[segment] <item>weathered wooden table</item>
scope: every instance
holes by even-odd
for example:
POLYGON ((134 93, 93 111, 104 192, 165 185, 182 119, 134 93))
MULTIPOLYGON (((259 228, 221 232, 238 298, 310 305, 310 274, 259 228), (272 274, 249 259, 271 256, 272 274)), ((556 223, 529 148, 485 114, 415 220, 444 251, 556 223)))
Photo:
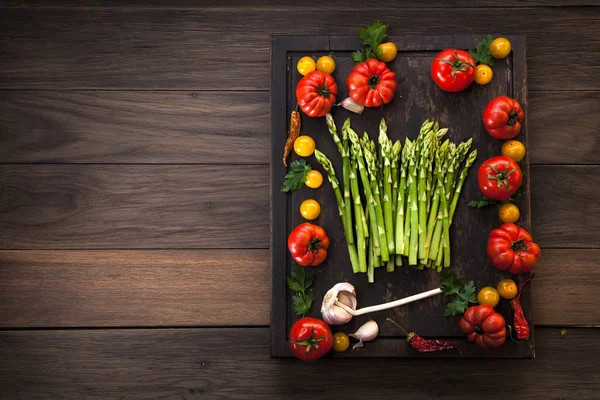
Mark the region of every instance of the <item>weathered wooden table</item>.
POLYGON ((348 0, 343 6, 311 0, 299 4, 282 1, 226 2, 177 1, 29 1, 5 1, 0 10, 0 295, 0 399, 212 399, 369 398, 466 398, 485 395, 490 398, 599 398, 600 389, 600 321, 596 302, 600 278, 600 179, 598 119, 600 92, 599 65, 600 1, 477 1, 477 9, 456 1, 427 0, 414 4, 364 6, 362 1, 348 0), (533 287, 537 360, 327 360, 314 364, 269 359, 269 52, 271 35, 354 35, 357 27, 379 18, 390 24, 393 34, 500 32, 528 35, 529 139, 533 236, 544 250, 533 287))

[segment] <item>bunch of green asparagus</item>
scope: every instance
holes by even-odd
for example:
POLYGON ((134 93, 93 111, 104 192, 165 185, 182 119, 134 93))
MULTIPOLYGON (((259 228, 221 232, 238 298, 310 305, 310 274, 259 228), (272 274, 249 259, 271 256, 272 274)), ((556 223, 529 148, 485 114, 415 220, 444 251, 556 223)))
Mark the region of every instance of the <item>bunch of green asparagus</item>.
POLYGON ((325 171, 334 191, 343 225, 353 271, 367 273, 369 282, 374 282, 374 268, 385 266, 388 272, 393 272, 396 266, 408 265, 439 270, 450 265, 450 227, 464 181, 477 155, 476 149, 469 153, 472 139, 457 145, 447 140, 441 142, 448 129, 439 129, 439 123, 427 120, 422 124, 419 135, 413 142, 407 137, 403 147, 400 141, 393 142, 388 138, 385 120, 381 120, 377 145, 366 132, 361 139, 353 129, 349 118, 343 123, 341 139, 331 114, 327 114, 325 121, 342 158, 343 193, 331 162, 321 151, 315 149, 315 157, 325 171))

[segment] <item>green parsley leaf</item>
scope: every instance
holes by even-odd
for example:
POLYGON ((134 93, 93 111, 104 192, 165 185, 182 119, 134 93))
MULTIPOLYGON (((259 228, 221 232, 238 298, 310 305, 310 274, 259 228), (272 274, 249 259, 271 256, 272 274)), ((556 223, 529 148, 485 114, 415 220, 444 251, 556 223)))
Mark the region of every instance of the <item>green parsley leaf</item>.
POLYGON ((469 207, 478 208, 483 208, 495 202, 493 201, 492 201, 483 196, 482 197, 480 200, 474 200, 469 202, 468 205, 469 207))
POLYGON ((313 276, 307 277, 304 267, 294 263, 294 265, 291 278, 287 279, 288 286, 294 293, 292 296, 292 304, 294 312, 298 315, 304 316, 305 314, 309 313, 314 299, 313 291, 309 289, 313 283, 313 276))
POLYGON ((359 50, 361 51, 356 51, 352 53, 351 52, 351 57, 354 61, 356 64, 361 63, 367 60, 368 58, 365 50, 359 50))
POLYGON ((312 169, 310 165, 308 165, 304 159, 294 161, 290 164, 290 168, 286 176, 281 188, 281 192, 287 192, 300 189, 306 181, 306 176, 308 172, 312 169))
POLYGON ((376 58, 383 51, 377 47, 379 46, 387 36, 387 31, 388 25, 382 24, 378 19, 370 26, 366 28, 360 27, 358 28, 358 32, 361 43, 367 48, 352 53, 351 58, 357 63, 363 62, 370 58, 376 58))
POLYGON ((450 316, 459 315, 464 313, 468 307, 464 301, 458 297, 456 297, 448 303, 446 310, 445 308, 444 316, 450 316))
POLYGON ((464 313, 471 303, 477 303, 476 288, 473 281, 469 281, 466 285, 463 280, 445 271, 440 276, 440 280, 442 293, 446 296, 455 295, 448 304, 444 313, 445 316, 451 316, 464 313))
POLYGON ((476 49, 469 50, 469 54, 475 59, 476 64, 485 64, 493 68, 494 64, 494 59, 490 51, 490 46, 493 40, 490 34, 488 36, 477 44, 476 49))
POLYGON ((478 302, 476 292, 476 288, 473 281, 469 281, 460 291, 460 295, 469 303, 476 303, 478 302))

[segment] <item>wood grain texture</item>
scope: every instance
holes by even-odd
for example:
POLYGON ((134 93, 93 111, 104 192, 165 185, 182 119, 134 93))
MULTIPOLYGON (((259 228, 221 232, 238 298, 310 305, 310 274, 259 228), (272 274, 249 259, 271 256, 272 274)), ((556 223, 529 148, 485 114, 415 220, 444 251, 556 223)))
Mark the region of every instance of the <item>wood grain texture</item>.
POLYGON ((600 314, 595 307, 598 288, 600 284, 600 270, 598 262, 600 258, 600 251, 596 249, 561 250, 557 249, 543 249, 541 258, 536 268, 536 276, 532 286, 533 295, 534 315, 536 324, 560 326, 593 326, 600 327, 600 314))
MULTIPOLYGON (((0 247, 6 249, 195 248, 267 248, 269 244, 269 172, 267 166, 255 166, 245 169, 239 166, 57 165, 2 165, 0 171, 0 247)), ((600 237, 599 220, 590 216, 599 214, 595 193, 599 186, 600 166, 531 166, 532 215, 533 237, 543 248, 597 248, 600 237)))
MULTIPOLYGON (((0 251, 0 327, 92 327, 221 325, 267 325, 269 320, 269 307, 270 286, 263 283, 269 279, 270 266, 268 250, 259 250, 95 251, 0 251)), ((564 250, 544 249, 542 258, 536 268, 538 273, 532 287, 533 310, 536 326, 600 326, 600 321, 594 300, 600 277, 596 265, 600 255, 600 250, 564 250), (555 289, 559 281, 561 290, 555 289)))
POLYGON ((600 186, 600 166, 541 166, 531 168, 531 177, 532 229, 532 236, 541 247, 566 248, 599 248, 600 242, 600 203, 598 199, 598 190, 600 186))
POLYGON ((174 251, 0 251, 0 327, 55 327, 160 326, 268 325, 270 287, 262 283, 269 279, 269 259, 267 250, 178 250, 174 251))
POLYGON ((303 363, 297 360, 268 360, 268 335, 267 328, 225 329, 100 330, 0 332, 0 395, 6 400, 69 399, 118 399, 122 400, 153 399, 186 400, 197 399, 274 399, 336 398, 343 394, 345 399, 354 400, 369 398, 376 393, 379 398, 408 399, 433 399, 500 398, 522 399, 559 398, 596 399, 600 388, 600 374, 596 364, 600 353, 599 329, 570 328, 562 339, 559 327, 536 330, 536 340, 539 344, 536 361, 494 360, 491 372, 489 361, 475 360, 454 361, 458 366, 449 366, 447 360, 371 360, 366 367, 364 360, 322 360, 317 363, 303 363), (358 378, 349 379, 349 371, 366 371, 358 378), (501 389, 489 391, 498 385, 499 376, 502 381, 501 389), (321 376, 329 379, 314 379, 321 376))
POLYGON ((535 92, 530 92, 529 110, 527 110, 529 127, 531 133, 529 137, 529 150, 531 164, 600 164, 600 136, 597 131, 597 122, 600 111, 600 92, 587 91, 569 92, 535 92))
MULTIPOLYGON (((269 144, 269 115, 263 111, 269 108, 269 95, 265 92, 179 92, 157 91, 131 92, 109 91, 38 91, 9 90, 0 92, 0 163, 197 163, 264 164, 268 162, 269 144)), ((557 92, 538 91, 530 93, 528 121, 533 133, 528 140, 531 164, 598 164, 600 151, 595 116, 599 113, 600 96, 599 92, 557 92)), ((285 130, 276 134, 284 135, 285 130)))
POLYGON ((242 169, 237 166, 231 166, 67 165, 2 165, 0 169, 0 235, 2 249, 33 249, 166 248, 267 248, 269 241, 268 199, 269 177, 267 166, 242 169))
POLYGON ((534 43, 528 54, 529 85, 531 90, 600 90, 596 64, 599 29, 597 9, 588 7, 548 8, 520 8, 517 13, 511 8, 499 8, 489 13, 476 8, 458 9, 427 9, 396 8, 355 10, 330 6, 326 9, 302 6, 297 9, 277 8, 243 9, 221 7, 195 10, 157 9, 67 9, 6 8, 0 16, 0 88, 178 88, 212 90, 266 90, 269 86, 269 55, 270 35, 325 35, 334 32, 338 35, 356 35, 356 26, 369 24, 384 15, 393 35, 413 34, 481 33, 527 34, 529 43, 534 43), (235 53, 235 62, 227 55, 235 53))
POLYGON ((0 160, 4 163, 156 163, 264 164, 268 162, 269 138, 268 116, 260 108, 268 108, 269 93, 228 92, 224 93, 205 92, 102 92, 26 91, 0 91, 0 160))

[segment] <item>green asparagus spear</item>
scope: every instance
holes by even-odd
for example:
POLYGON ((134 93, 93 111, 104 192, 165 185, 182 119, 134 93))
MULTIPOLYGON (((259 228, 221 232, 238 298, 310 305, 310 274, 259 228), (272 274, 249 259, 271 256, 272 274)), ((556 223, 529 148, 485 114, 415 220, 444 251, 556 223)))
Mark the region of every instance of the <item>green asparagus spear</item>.
POLYGON ((351 162, 350 173, 350 185, 353 201, 356 224, 355 223, 356 233, 356 241, 358 256, 359 268, 360 272, 367 272, 366 249, 366 241, 364 231, 365 226, 366 228, 366 218, 362 206, 357 177, 357 161, 353 158, 351 162))
POLYGON ((452 220, 463 185, 467 175, 470 168, 473 164, 477 156, 477 150, 473 150, 469 155, 463 168, 460 175, 458 183, 456 184, 456 188, 453 196, 450 205, 449 218, 451 224, 452 220))
POLYGON ((417 158, 420 153, 419 144, 420 144, 418 140, 416 144, 412 149, 409 160, 409 174, 408 176, 409 196, 410 203, 407 207, 410 214, 410 232, 409 255, 408 253, 409 261, 409 265, 417 265, 418 251, 418 231, 419 227, 418 222, 418 195, 417 191, 418 179, 418 170, 417 166, 418 162, 417 158))
POLYGON ((389 254, 395 254, 394 232, 392 208, 392 186, 391 167, 392 149, 391 142, 387 136, 387 127, 384 119, 382 119, 379 128, 379 140, 383 161, 383 170, 383 199, 382 197, 384 216, 384 227, 386 232, 386 236, 389 254))
POLYGON ((365 148, 363 151, 371 182, 371 188, 375 204, 376 219, 380 242, 381 261, 385 262, 389 261, 389 250, 387 245, 388 241, 387 241, 382 207, 381 198, 379 190, 379 185, 377 181, 377 169, 375 157, 371 152, 371 151, 365 148))

